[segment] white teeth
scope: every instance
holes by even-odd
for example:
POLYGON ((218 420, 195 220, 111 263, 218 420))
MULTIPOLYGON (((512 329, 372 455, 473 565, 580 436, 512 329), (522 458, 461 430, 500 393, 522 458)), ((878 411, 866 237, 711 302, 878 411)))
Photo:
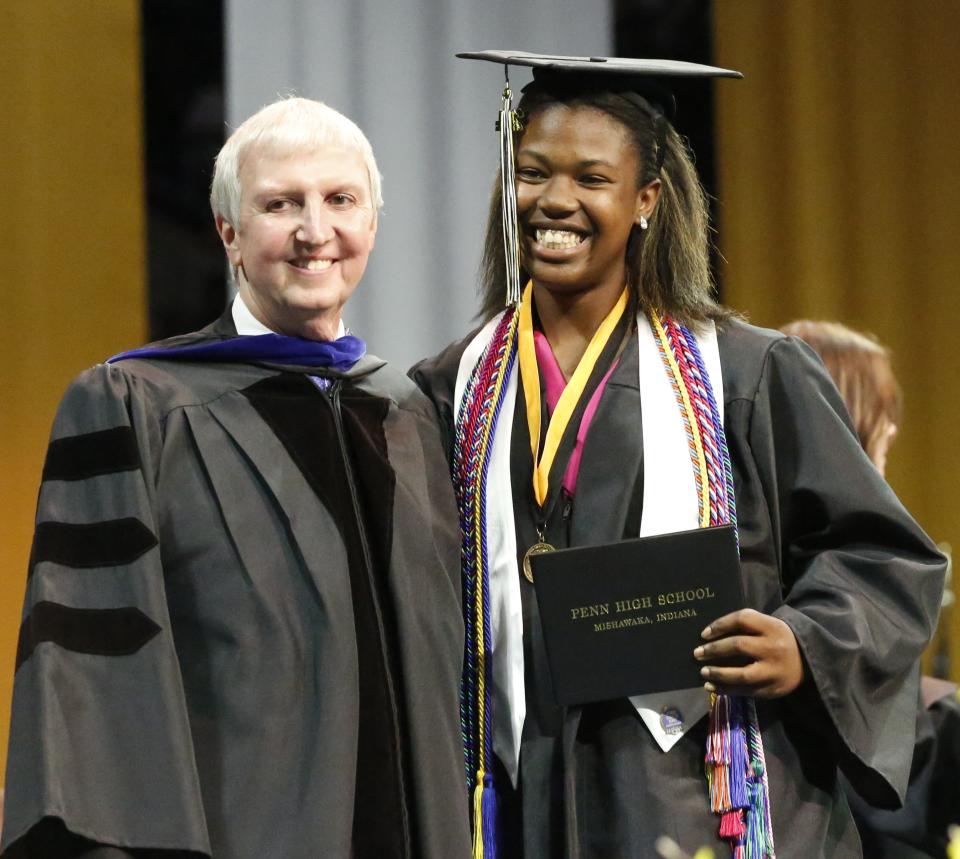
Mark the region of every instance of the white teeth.
POLYGON ((297 264, 300 267, 312 271, 318 271, 328 269, 332 264, 332 260, 326 259, 310 259, 297 264))
POLYGON ((579 234, 571 231, 559 230, 550 230, 536 229, 536 239, 537 243, 548 249, 555 249, 572 248, 582 243, 584 237, 579 234))

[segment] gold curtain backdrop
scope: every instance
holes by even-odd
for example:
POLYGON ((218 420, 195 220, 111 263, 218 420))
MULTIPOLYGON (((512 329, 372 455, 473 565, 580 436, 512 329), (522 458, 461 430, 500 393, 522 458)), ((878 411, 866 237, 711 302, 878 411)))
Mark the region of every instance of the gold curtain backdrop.
POLYGON ((80 3, 51 0, 3 3, 3 30, 0 51, 0 112, 4 127, 0 139, 0 256, 3 260, 0 351, 0 502, 0 786, 5 770, 14 661, 42 460, 56 406, 70 378, 110 354, 144 341, 146 329, 144 213, 142 163, 139 3, 134 0, 102 0, 80 3))
MULTIPOLYGON (((960 424, 960 359, 953 348, 960 298, 958 119, 960 5, 954 1, 891 2, 887 0, 715 0, 716 63, 744 70, 747 80, 717 85, 722 248, 726 300, 761 325, 776 326, 796 317, 834 318, 873 332, 894 350, 896 367, 907 397, 904 424, 891 456, 889 480, 933 538, 960 546, 958 466, 951 446, 960 424)), ((0 211, 0 251, 4 260, 0 385, 4 393, 0 429, 0 774, 5 766, 12 671, 42 457, 56 404, 71 376, 105 356, 144 341, 146 324, 139 4, 133 0, 101 0, 85 3, 33 0, 5 5, 0 98, 5 133, 0 136, 0 184, 6 196, 0 211)), ((960 632, 955 611, 950 629, 954 677, 960 672, 960 632)))
MULTIPOLYGON (((953 0, 785 0, 718 0, 714 3, 716 63, 744 71, 744 81, 719 83, 717 141, 720 170, 719 246, 727 261, 723 269, 724 299, 756 324, 775 328, 795 318, 834 319, 873 333, 893 351, 895 370, 906 394, 903 422, 888 461, 888 479, 908 508, 933 538, 960 548, 960 469, 954 445, 960 429, 960 352, 956 348, 960 306, 960 118, 960 4, 953 0)), ((953 679, 960 679, 960 610, 946 611, 934 646, 949 648, 953 679)))

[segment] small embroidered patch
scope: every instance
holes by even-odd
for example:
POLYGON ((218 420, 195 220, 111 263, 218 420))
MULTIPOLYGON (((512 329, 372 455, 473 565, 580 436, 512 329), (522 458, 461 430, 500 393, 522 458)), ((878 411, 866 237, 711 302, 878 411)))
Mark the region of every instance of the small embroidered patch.
POLYGON ((683 719, 681 711, 674 707, 667 706, 662 709, 660 715, 660 725, 665 733, 673 735, 682 733, 683 729, 683 719))

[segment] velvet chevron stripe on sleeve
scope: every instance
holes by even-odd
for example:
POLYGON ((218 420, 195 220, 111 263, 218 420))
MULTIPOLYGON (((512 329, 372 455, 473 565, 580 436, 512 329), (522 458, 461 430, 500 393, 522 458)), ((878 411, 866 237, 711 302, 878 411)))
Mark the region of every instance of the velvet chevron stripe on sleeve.
POLYGON ((77 524, 52 521, 38 523, 36 528, 30 565, 31 575, 39 563, 48 561, 74 568, 88 568, 118 566, 132 563, 157 544, 156 536, 137 518, 127 517, 86 524, 77 524))
POLYGON ((31 656, 36 646, 44 642, 52 642, 65 649, 76 652, 109 656, 129 655, 138 651, 160 631, 161 627, 135 607, 100 609, 79 609, 48 601, 40 601, 33 606, 20 628, 16 660, 16 670, 31 656))
POLYGON ((43 472, 43 481, 59 480, 74 481, 108 474, 134 470, 140 466, 139 452, 134 432, 131 426, 122 426, 53 440, 49 446, 43 472))

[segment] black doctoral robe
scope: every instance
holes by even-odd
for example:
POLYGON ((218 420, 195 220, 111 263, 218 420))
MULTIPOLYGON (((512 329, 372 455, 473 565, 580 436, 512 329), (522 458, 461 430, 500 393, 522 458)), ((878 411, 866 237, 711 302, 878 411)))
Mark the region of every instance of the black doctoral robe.
MULTIPOLYGON (((876 804, 894 807, 902 798, 910 768, 917 695, 915 664, 936 622, 945 562, 863 453, 835 387, 815 355, 797 340, 731 320, 719 326, 718 341, 724 388, 725 429, 733 466, 744 592, 750 606, 783 619, 796 634, 808 676, 799 690, 780 700, 756 702, 768 769, 773 830, 779 859, 860 857, 860 843, 836 773, 840 767, 860 793, 876 804)), ((563 710, 553 704, 534 590, 521 575, 527 714, 521 740, 519 786, 514 792, 502 769, 498 773, 506 854, 512 858, 620 859, 654 856, 655 837, 667 834, 690 852, 710 844, 720 859, 730 851, 717 837, 718 818, 710 813, 703 763, 707 720, 701 720, 666 754, 661 751, 627 699, 563 710)), ((637 536, 642 512, 643 458, 636 332, 623 331, 627 341, 590 425, 572 504, 557 495, 585 401, 615 356, 618 338, 611 338, 561 445, 551 475, 546 540, 557 547, 599 544, 637 536)), ((518 553, 536 541, 529 440, 520 385, 511 442, 511 470, 518 553)), ((455 415, 454 388, 460 357, 472 336, 413 368, 411 375, 435 403, 450 453, 455 415)))
MULTIPOLYGON (((140 856, 214 856, 218 859, 371 859, 385 857, 446 859, 470 854, 459 739, 457 690, 463 644, 455 506, 432 406, 409 380, 370 355, 344 373, 245 364, 136 359, 90 368, 69 387, 56 419, 43 476, 16 668, 3 840, 5 855, 59 859, 96 844, 125 848, 140 856), (325 391, 309 374, 330 380, 325 391)), ((228 314, 209 328, 165 343, 183 345, 237 336, 228 314)))

